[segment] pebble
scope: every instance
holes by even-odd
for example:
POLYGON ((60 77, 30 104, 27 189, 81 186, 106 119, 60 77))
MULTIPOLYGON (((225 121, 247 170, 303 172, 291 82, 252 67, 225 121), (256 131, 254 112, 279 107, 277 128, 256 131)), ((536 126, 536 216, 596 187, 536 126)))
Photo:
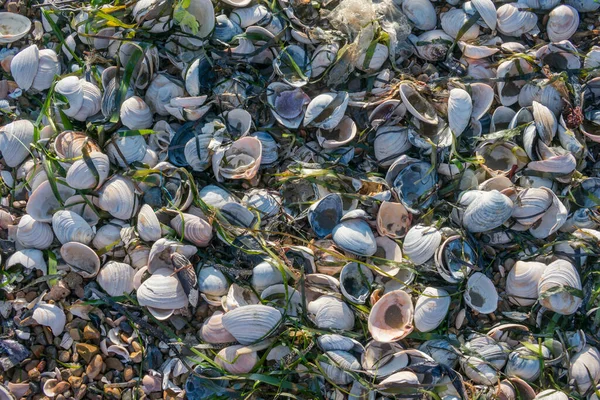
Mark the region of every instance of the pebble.
POLYGON ((84 340, 99 340, 100 338, 100 332, 94 327, 88 324, 89 325, 86 325, 83 332, 83 336, 84 340))
POLYGON ((134 352, 129 355, 134 363, 138 363, 142 362, 143 356, 141 351, 137 351, 139 352, 134 352))
POLYGON ((76 328, 71 328, 69 331, 69 335, 71 336, 74 341, 78 341, 81 340, 81 337, 78 329, 76 328))
POLYGON ((59 301, 66 298, 71 292, 66 283, 62 280, 56 284, 52 286, 48 294, 46 295, 45 300, 59 301))
POLYGON ((113 357, 109 357, 104 360, 105 363, 107 367, 107 369, 112 370, 119 371, 119 372, 124 370, 124 367, 122 363, 118 359, 113 357))
POLYGON ((129 381, 133 379, 134 375, 134 371, 132 367, 128 366, 124 368, 123 377, 125 381, 129 381))
POLYGON ((32 353, 35 358, 40 358, 44 351, 45 347, 41 345, 34 345, 32 346, 31 347, 31 351, 32 353))
POLYGON ((104 363, 101 355, 97 354, 93 359, 88 365, 86 368, 86 375, 90 381, 91 381, 97 378, 100 374, 105 364, 104 363))
POLYGON ((109 399, 121 399, 121 391, 117 388, 113 387, 109 387, 104 389, 104 393, 106 398, 109 399))
POLYGON ((84 343, 77 343, 76 346, 76 350, 79 355, 88 363, 89 363, 94 356, 99 353, 99 349, 98 346, 90 344, 84 343))
POLYGON ((82 385, 83 378, 75 376, 72 376, 68 378, 68 380, 72 388, 77 389, 82 385))

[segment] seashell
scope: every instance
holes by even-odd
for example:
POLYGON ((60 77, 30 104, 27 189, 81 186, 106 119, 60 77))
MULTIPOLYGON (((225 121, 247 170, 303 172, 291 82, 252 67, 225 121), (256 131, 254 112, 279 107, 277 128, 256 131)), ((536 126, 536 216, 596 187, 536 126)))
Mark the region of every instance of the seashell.
POLYGON ((413 329, 413 315, 414 311, 412 302, 410 296, 405 292, 401 290, 397 290, 385 294, 373 307, 369 315, 368 324, 368 328, 374 340, 385 343, 394 342, 407 336, 413 329))
POLYGON ((173 274, 172 269, 160 268, 153 273, 147 280, 145 280, 137 290, 137 297, 139 305, 148 307, 149 311, 158 310, 153 315, 160 320, 168 319, 174 310, 187 307, 188 303, 188 299, 180 282, 173 274))
POLYGON ((399 245, 394 241, 384 236, 380 236, 376 238, 377 250, 374 256, 380 259, 376 260, 369 261, 379 267, 374 271, 385 276, 394 276, 401 279, 404 282, 409 283, 415 277, 411 270, 404 270, 407 276, 398 276, 402 269, 397 265, 403 261, 402 252, 399 245))
POLYGON ((190 259, 197 251, 196 246, 187 245, 171 240, 162 238, 153 243, 153 244, 148 257, 148 266, 149 272, 153 274, 156 270, 164 268, 168 269, 173 267, 171 260, 171 255, 174 253, 179 253, 190 259))
POLYGON ((534 399, 535 400, 568 400, 569 398, 567 395, 562 392, 558 391, 555 389, 548 389, 542 391, 538 393, 534 399))
POLYGON ((583 349, 575 354, 570 360, 569 373, 569 377, 578 392, 583 395, 593 386, 594 388, 600 379, 600 352, 594 347, 586 345, 583 349))
POLYGON ((548 20, 546 28, 549 39, 553 42, 557 42, 570 39, 572 35, 576 32, 579 24, 579 15, 576 9, 568 5, 559 5, 550 12, 548 16, 548 20))
POLYGON ((471 117, 473 107, 471 97, 465 90, 457 88, 450 90, 450 95, 448 101, 448 115, 450 128, 453 134, 457 137, 461 135, 468 125, 471 117))
POLYGON ((29 147, 33 141, 34 135, 34 126, 29 120, 17 120, 0 128, 0 153, 2 154, 4 162, 10 167, 16 167, 22 163, 30 154, 29 147))
POLYGON ((355 318, 351 309, 342 301, 333 296, 323 295, 309 303, 307 309, 310 317, 318 328, 323 329, 328 329, 333 328, 341 330, 351 330, 354 326, 355 318))
POLYGON ((467 288, 464 294, 465 302, 473 309, 483 314, 488 314, 492 313, 497 309, 498 295, 494 283, 483 274, 479 272, 474 272, 469 278, 467 282, 467 288))
POLYGON ((331 130, 340 124, 344 115, 349 99, 348 92, 339 92, 337 93, 327 93, 321 94, 312 99, 308 105, 304 116, 303 125, 306 127, 315 127, 327 130, 331 130))
POLYGON ((241 307, 228 312, 222 317, 222 323, 229 333, 235 337, 238 342, 245 345, 252 344, 273 335, 281 322, 282 316, 278 310, 272 307, 261 305, 250 305, 241 307), (248 329, 250 325, 253 329, 248 329))
POLYGON ((52 227, 55 234, 59 241, 63 244, 70 242, 79 242, 87 245, 92 241, 94 234, 89 224, 78 214, 72 211, 64 210, 60 210, 55 213, 52 218, 52 227))
POLYGON ((242 137, 234 142, 231 146, 219 149, 212 157, 212 166, 217 180, 221 182, 225 179, 253 179, 257 173, 260 166, 262 154, 262 144, 256 137, 242 137))
POLYGON ((373 146, 375 156, 379 163, 383 167, 388 167, 401 155, 407 152, 412 146, 409 140, 411 134, 415 135, 416 133, 410 128, 405 128, 397 126, 382 126, 377 129, 373 146))
POLYGON ((77 242, 71 242, 61 245, 60 252, 61 256, 66 263, 70 266, 71 270, 79 274, 85 278, 91 278, 97 275, 100 268, 100 261, 98 255, 90 248, 84 244, 77 242))
POLYGON ((242 28, 236 23, 232 21, 225 15, 218 15, 216 18, 216 22, 214 31, 211 38, 227 43, 231 41, 234 37, 243 33, 242 28))
POLYGON ((360 219, 350 219, 341 222, 333 228, 332 237, 335 244, 344 250, 356 255, 367 256, 373 255, 377 249, 375 238, 368 223, 360 219))
POLYGON ((376 129, 383 125, 389 126, 394 125, 399 122, 406 115, 406 106, 399 100, 392 99, 381 102, 369 115, 369 122, 376 129))
POLYGON ((111 254, 119 257, 126 255, 122 249, 123 243, 120 235, 121 229, 127 225, 122 221, 115 219, 109 221, 98 229, 92 241, 92 246, 98 250, 107 248, 111 254))
POLYGON ((256 291, 260 293, 268 287, 277 284, 283 283, 283 277, 281 271, 274 265, 266 261, 260 263, 253 268, 252 279, 252 285, 256 291))
POLYGON ((472 118, 476 120, 480 120, 487 112, 490 108, 493 102, 494 98, 494 92, 492 88, 488 85, 483 83, 474 83, 470 85, 472 102, 472 109, 471 114, 472 118))
POLYGON ((435 190, 437 186, 437 174, 430 164, 423 162, 410 162, 402 166, 403 162, 401 155, 390 167, 386 176, 386 180, 392 187, 403 205, 412 213, 419 213, 419 210, 428 207, 436 198, 435 190), (395 178, 392 178, 396 165, 399 171, 395 178), (419 185, 415 185, 414 182, 419 182, 419 185))
POLYGON ((497 30, 508 36, 513 36, 517 37, 532 30, 537 25, 537 17, 533 12, 525 11, 529 8, 527 4, 519 2, 504 4, 497 9, 497 30))
POLYGON ((325 72, 333 63, 336 59, 339 50, 339 46, 335 43, 325 43, 318 46, 312 54, 311 60, 310 60, 312 72, 311 76, 316 78, 325 72))
POLYGON ((116 218, 124 220, 131 218, 137 211, 139 204, 135 192, 133 184, 129 179, 119 175, 115 175, 103 185, 99 192, 98 207, 106 211, 116 218))
POLYGON ((463 227, 471 232, 483 232, 494 229, 500 226, 509 219, 513 211, 513 202, 506 196, 495 190, 485 192, 480 192, 476 198, 477 200, 470 203, 464 212, 462 219, 462 223, 463 227))
POLYGON ((403 102, 410 113, 419 120, 429 124, 437 124, 437 116, 434 108, 426 99, 422 97, 411 83, 404 82, 399 85, 399 92, 403 102))
POLYGON ((414 325, 417 330, 421 332, 429 332, 437 328, 444 320, 450 306, 451 299, 447 291, 427 286, 417 300, 414 310, 414 325))
POLYGON ((496 29, 497 21, 497 12, 494 3, 490 0, 472 0, 471 2, 475 9, 480 15, 482 19, 490 30, 494 31, 496 29))
POLYGON ((102 94, 97 86, 94 84, 81 79, 79 83, 81 90, 81 106, 76 112, 70 107, 73 119, 80 121, 84 121, 100 112, 102 103, 102 94))
POLYGON ((104 154, 96 151, 89 154, 89 160, 95 169, 91 169, 87 159, 76 160, 67 172, 66 181, 69 186, 75 189, 93 189, 101 186, 107 178, 110 170, 109 158, 104 154))
POLYGON ((64 311, 57 306, 52 304, 40 303, 35 308, 33 311, 32 318, 37 324, 48 327, 51 329, 54 336, 60 336, 64 330, 64 328, 66 321, 66 317, 64 311))
POLYGON ((31 20, 25 16, 15 13, 9 12, 0 13, 0 24, 4 27, 0 36, 0 44, 6 44, 15 42, 26 36, 29 32, 31 28, 31 20))
POLYGON ((453 283, 457 283, 461 281, 470 273, 472 265, 476 264, 477 260, 477 255, 471 244, 459 235, 455 235, 450 237, 439 246, 435 254, 435 262, 437 270, 441 277, 448 282, 453 283))
MULTIPOLYGON (((42 91, 50 88, 56 75, 61 75, 61 69, 57 54, 53 49, 43 49, 39 51, 38 65, 37 70, 34 74, 34 79, 31 86, 34 90, 42 91)), ((18 76, 22 76, 23 72, 22 70, 20 71, 14 71, 18 76)), ((11 65, 11 74, 12 72, 12 63, 11 65)))
POLYGON ((100 270, 97 277, 97 281, 101 288, 111 296, 121 296, 124 294, 129 294, 134 288, 133 283, 133 279, 135 272, 131 266, 122 262, 108 261, 100 270))
MULTIPOLYGON (((456 39, 460 31, 467 23, 469 16, 461 9, 454 8, 442 14, 440 19, 442 29, 450 36, 455 39, 456 39)), ((473 24, 461 35, 460 39, 465 40, 471 40, 476 39, 479 35, 479 27, 477 24, 473 24)))
POLYGON ((282 49, 277 56, 273 60, 272 65, 276 74, 280 76, 285 83, 294 87, 300 87, 304 86, 308 83, 308 79, 312 76, 312 68, 309 57, 303 47, 295 45, 289 45, 282 49))
POLYGON ((58 194, 61 198, 60 201, 56 198, 49 181, 45 181, 36 188, 31 195, 27 204, 26 209, 27 213, 35 220, 41 222, 51 222, 55 210, 61 208, 61 202, 63 202, 70 197, 74 195, 75 190, 67 186, 57 182, 56 186, 58 194))
POLYGON ((17 240, 23 247, 44 250, 50 247, 54 239, 54 235, 50 225, 35 220, 29 215, 27 214, 22 216, 17 227, 16 238, 17 240))
POLYGON ((134 136, 121 136, 117 132, 106 146, 107 154, 111 162, 118 165, 123 168, 129 167, 132 163, 142 161, 146 155, 147 147, 145 140, 142 135, 134 136))
POLYGON ((207 295, 215 297, 222 296, 227 294, 229 288, 229 284, 225 276, 219 270, 214 267, 204 267, 199 271, 198 278, 198 287, 199 291, 207 295))
MULTIPOLYGON (((463 56, 475 60, 484 59, 491 56, 495 54, 499 51, 499 48, 491 46, 496 46, 503 41, 499 38, 496 37, 489 40, 483 42, 477 41, 457 41, 458 46, 462 52, 463 56)), ((484 84, 482 84, 488 86, 490 85, 484 84)), ((474 102, 474 106, 477 104, 474 102)))
POLYGON ((520 306, 528 306, 532 305, 537 301, 538 295, 538 284, 546 265, 539 262, 531 262, 517 261, 507 276, 506 285, 506 291, 510 301, 520 306))
POLYGON ((541 305, 557 313, 564 315, 569 315, 575 313, 582 303, 582 299, 576 296, 565 289, 571 288, 577 290, 582 290, 581 281, 578 272, 570 262, 559 259, 548 265, 544 270, 538 284, 539 301, 541 305))
POLYGON ((519 347, 509 354, 505 370, 506 375, 510 377, 517 377, 527 381, 533 381, 537 379, 541 373, 540 358, 546 359, 550 359, 550 352, 546 346, 540 346, 539 354, 535 353, 526 347, 519 347))
MULTIPOLYGON (((409 39, 415 47, 417 51, 417 55, 424 60, 434 62, 443 60, 448 52, 450 45, 454 40, 442 30, 430 30, 424 32, 419 36, 409 35, 409 39)), ((400 87, 400 92, 402 96, 402 90, 400 87)), ((406 101, 403 98, 403 100, 406 105, 406 101)))
POLYGON ((367 300, 370 294, 370 289, 374 279, 372 273, 369 268, 364 265, 352 262, 345 265, 340 274, 340 288, 343 296, 353 303, 360 304, 364 304, 367 300))
MULTIPOLYGON (((151 111, 163 116, 170 115, 165 106, 170 104, 171 99, 184 96, 184 91, 183 87, 175 82, 174 79, 164 74, 158 74, 153 78, 146 91, 145 98, 145 103, 149 106, 151 111)), ((135 8, 141 3, 137 2, 135 8)))
POLYGON ((265 19, 269 16, 269 11, 265 6, 261 5, 253 5, 253 6, 242 8, 237 8, 231 12, 229 18, 243 28, 246 28, 252 25, 257 25, 261 21, 265 19))
POLYGON ((389 51, 387 46, 380 43, 377 43, 370 57, 371 58, 367 58, 367 52, 365 51, 360 54, 355 62, 355 67, 360 70, 366 72, 375 72, 379 70, 387 60, 389 55, 389 51))
POLYGON ((412 227, 406 235, 403 245, 403 253, 416 265, 422 265, 432 258, 441 242, 442 236, 440 232, 435 227, 427 226, 419 224, 412 227))
POLYGON ((199 247, 207 247, 212 237, 212 227, 208 222, 203 219, 191 214, 179 213, 176 217, 171 220, 171 227, 180 235, 190 242, 199 247))
POLYGON ((200 336, 203 341, 207 343, 217 344, 222 343, 229 343, 237 341, 225 328, 222 322, 223 313, 219 311, 216 311, 204 321, 200 331, 200 336))
POLYGON ((503 368, 507 360, 507 354, 506 350, 502 345, 491 338, 486 336, 480 336, 467 342, 466 346, 472 355, 460 358, 461 367, 466 375, 475 382, 486 385, 492 385, 496 383, 498 379, 498 371, 503 368))
POLYGON ((519 378, 513 377, 508 379, 502 380, 498 386, 496 394, 500 400, 511 400, 519 398, 533 400, 535 396, 535 392, 529 384, 519 378))
POLYGON ((29 271, 34 270, 38 270, 42 271, 43 275, 47 275, 47 265, 44 259, 43 251, 36 249, 24 249, 15 252, 10 256, 6 262, 5 268, 8 269, 16 265, 20 265, 29 271))
POLYGON ((324 131, 320 129, 317 132, 317 140, 323 149, 332 149, 337 148, 346 144, 353 140, 357 132, 357 127, 354 121, 350 117, 344 116, 338 126, 330 131, 324 131))
MULTIPOLYGON (((186 10, 195 18, 198 23, 198 32, 193 35, 193 38, 187 37, 184 40, 193 46, 202 46, 202 39, 208 37, 214 29, 215 25, 214 5, 208 0, 192 0, 186 10)), ((191 29, 186 25, 181 26, 184 33, 192 34, 191 29)))
POLYGON ((25 90, 29 90, 32 86, 36 76, 39 66, 40 56, 38 47, 34 44, 27 47, 14 56, 10 64, 10 70, 13 77, 19 88, 25 90))
POLYGON ((435 9, 432 3, 428 0, 416 0, 418 1, 402 2, 402 11, 410 21, 414 24, 416 28, 425 31, 431 30, 435 28, 437 20, 437 17, 435 9))
POLYGON ((162 234, 162 231, 160 223, 153 209, 149 205, 145 204, 140 208, 137 219, 137 231, 141 239, 145 241, 153 242, 161 238, 162 234))
POLYGON ((289 128, 298 128, 302 122, 305 110, 311 99, 299 88, 295 88, 282 82, 273 82, 268 87, 267 101, 271 109, 271 113, 279 123, 289 128))
POLYGON ((132 130, 146 129, 151 127, 153 123, 153 116, 150 107, 140 97, 132 96, 125 100, 122 104, 120 110, 120 114, 121 122, 128 128, 132 130))
POLYGON ((382 393, 394 393, 394 391, 388 391, 388 388, 405 388, 405 390, 412 387, 416 387, 420 384, 418 376, 414 372, 410 371, 400 371, 389 376, 380 382, 377 386, 377 390, 382 393))
POLYGON ((557 231, 567 220, 567 211, 564 205, 558 198, 555 193, 546 188, 544 188, 550 195, 552 199, 552 204, 546 211, 536 225, 530 228, 530 232, 534 237, 542 239, 542 238, 546 238, 557 231))
POLYGON ((245 374, 250 372, 254 367, 258 360, 257 352, 251 352, 239 355, 237 352, 244 347, 240 345, 234 345, 236 346, 231 346, 221 349, 215 358, 215 363, 228 372, 234 374, 245 374))
POLYGON ((537 130, 540 137, 544 142, 544 143, 549 144, 553 139, 557 131, 558 125, 555 115, 545 106, 533 100, 533 112, 534 120, 537 130))
POLYGON ((333 383, 340 385, 346 385, 354 381, 352 376, 345 371, 354 371, 360 369, 360 364, 356 357, 346 351, 336 350, 324 352, 329 362, 319 361, 319 363, 325 374, 333 383))
POLYGON ((96 152, 101 152, 100 147, 91 139, 86 135, 80 132, 66 131, 59 134, 55 139, 54 146, 54 150, 59 157, 65 160, 75 159, 83 156, 83 148, 85 147, 88 153, 96 152))
POLYGON ((420 345, 418 349, 431 357, 438 363, 446 366, 453 369, 458 362, 460 354, 458 349, 455 347, 448 341, 444 339, 435 339, 426 341, 420 345))
POLYGON ((402 204, 385 201, 381 203, 377 216, 377 230, 379 235, 386 236, 395 239, 403 238, 410 228, 410 225, 412 221, 412 216, 402 204))
MULTIPOLYGON (((521 89, 527 82, 523 80, 511 80, 507 81, 498 81, 496 87, 502 105, 507 106, 511 106, 517 102, 521 89)), ((499 64, 496 73, 496 78, 502 78, 513 77, 533 72, 532 66, 528 63, 519 59, 504 61, 499 64)), ((500 7, 512 6, 513 2, 500 7)))
POLYGON ((237 284, 233 283, 228 289, 227 296, 222 298, 222 306, 224 310, 229 311, 241 307, 248 305, 261 303, 258 297, 251 288, 241 286, 237 284))
POLYGON ((266 301, 266 304, 277 308, 280 312, 293 317, 297 317, 301 311, 302 307, 302 297, 299 291, 288 287, 284 284, 278 284, 267 287, 261 294, 261 300, 266 301))
POLYGON ((311 227, 315 233, 319 238, 323 238, 331 234, 340 221, 343 213, 343 206, 341 197, 337 194, 329 194, 311 206, 308 211, 308 220, 311 227))

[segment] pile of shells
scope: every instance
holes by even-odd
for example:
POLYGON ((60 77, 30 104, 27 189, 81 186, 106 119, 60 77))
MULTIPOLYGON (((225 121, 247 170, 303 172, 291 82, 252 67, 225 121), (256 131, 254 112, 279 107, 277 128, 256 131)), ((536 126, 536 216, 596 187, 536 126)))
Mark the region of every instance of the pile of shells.
POLYGON ((489 0, 346 0, 336 1, 176 0, 25 2, 7 0, 0 15, 0 253, 0 399, 212 399, 239 398, 358 399, 598 399, 600 395, 600 267, 600 22, 596 0, 493 2, 489 0))

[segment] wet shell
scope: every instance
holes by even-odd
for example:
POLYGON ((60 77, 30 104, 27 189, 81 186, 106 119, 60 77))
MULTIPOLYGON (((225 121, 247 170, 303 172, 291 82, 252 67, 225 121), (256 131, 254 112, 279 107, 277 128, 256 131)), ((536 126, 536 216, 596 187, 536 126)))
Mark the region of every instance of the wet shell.
POLYGON ((66 317, 64 311, 56 305, 43 303, 37 305, 33 312, 32 317, 39 325, 50 327, 54 336, 58 336, 62 334, 66 321, 66 317))
POLYGON ((171 227, 173 227, 179 235, 183 235, 185 239, 199 247, 207 247, 212 237, 212 227, 208 222, 203 219, 191 214, 181 213, 171 220, 171 227))
POLYGON ((57 212, 53 215, 52 222, 52 227, 55 234, 59 241, 64 244, 68 242, 79 242, 84 244, 88 244, 92 241, 94 234, 89 224, 79 215, 72 211, 62 210, 57 212))
POLYGON ((570 288, 577 290, 582 290, 581 281, 578 273, 574 266, 569 262, 564 260, 556 260, 545 268, 543 272, 538 285, 539 301, 541 305, 557 313, 564 315, 569 315, 575 313, 582 303, 582 299, 566 290, 570 288), (551 291, 559 291, 551 295, 551 291))
POLYGON ((52 229, 48 224, 34 220, 30 215, 24 215, 20 220, 17 227, 16 238, 21 245, 27 248, 31 248, 43 250, 50 247, 54 239, 54 235, 52 229))
POLYGON ((397 290, 385 294, 373 307, 369 315, 368 324, 368 329, 375 341, 387 343, 397 341, 407 336, 413 329, 413 317, 414 311, 412 302, 410 296, 405 292, 401 290, 397 290))
POLYGON ((122 262, 108 261, 100 270, 97 277, 97 281, 104 291, 108 293, 111 296, 121 296, 125 294, 129 294, 134 289, 133 284, 133 279, 135 272, 131 266, 122 262))
POLYGON ((75 272, 86 278, 91 278, 96 276, 100 268, 100 260, 97 254, 90 247, 78 242, 71 242, 63 244, 60 250, 60 254, 63 259, 71 268, 75 272))
POLYGON ((281 312, 272 307, 261 305, 249 305, 227 312, 222 319, 222 323, 229 333, 235 337, 238 342, 245 345, 251 344, 264 339, 274 334, 281 321, 282 317, 281 312))
POLYGON ((441 233, 433 227, 422 225, 416 225, 409 230, 404 240, 403 247, 403 253, 416 265, 422 265, 433 257, 442 239, 441 233))
POLYGON ((517 261, 508 274, 506 284, 506 292, 509 296, 510 301, 521 306, 529 306, 535 303, 538 297, 538 284, 546 265, 539 262, 531 262, 517 261))
POLYGON ((414 324, 416 329, 421 332, 428 332, 437 328, 444 320, 450 306, 451 299, 447 291, 431 287, 427 287, 422 293, 417 300, 414 311, 414 324))

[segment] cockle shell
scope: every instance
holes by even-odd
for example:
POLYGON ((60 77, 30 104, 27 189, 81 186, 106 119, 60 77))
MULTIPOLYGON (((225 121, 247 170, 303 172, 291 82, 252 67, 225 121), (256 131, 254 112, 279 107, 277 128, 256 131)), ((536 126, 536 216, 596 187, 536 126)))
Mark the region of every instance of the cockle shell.
POLYGON ((129 294, 134 289, 133 284, 133 279, 135 272, 131 266, 124 263, 113 261, 108 261, 100 270, 97 277, 97 281, 101 288, 111 296, 121 296, 124 294, 129 294))
POLYGON ((414 324, 416 329, 421 332, 428 332, 437 328, 444 320, 450 306, 451 299, 447 291, 440 289, 427 286, 417 300, 414 311, 414 324))
POLYGON ((0 152, 2 155, 4 162, 10 167, 16 167, 22 163, 30 154, 29 147, 33 141, 34 135, 34 126, 29 120, 17 120, 0 128, 0 152))
POLYGON ((249 305, 240 307, 226 313, 222 319, 222 323, 229 333, 235 337, 238 342, 245 345, 251 344, 264 339, 274 334, 281 321, 282 317, 281 312, 272 307, 261 305, 249 305))
POLYGON ((33 311, 32 318, 40 325, 50 327, 54 336, 60 336, 63 332, 66 321, 66 317, 64 311, 56 305, 43 303, 37 305, 33 311))
POLYGON ((324 295, 309 303, 307 308, 309 315, 317 327, 323 329, 335 328, 341 330, 351 330, 354 326, 355 319, 354 314, 350 308, 342 301, 335 297, 327 295, 324 295))
POLYGON ((549 39, 553 42, 557 42, 570 39, 572 35, 576 32, 579 25, 579 15, 576 9, 575 9, 569 5, 559 5, 550 12, 548 16, 548 20, 546 28, 549 39))
POLYGON ((217 364, 227 371, 233 374, 245 374, 250 372, 254 367, 259 359, 255 351, 242 354, 236 353, 244 347, 240 345, 225 347, 215 356, 215 363, 217 364))
POLYGON ((69 186, 75 189, 92 189, 101 186, 107 178, 110 170, 110 165, 108 157, 104 154, 99 152, 93 152, 89 154, 89 160, 93 165, 95 169, 95 173, 90 167, 85 159, 78 160, 74 162, 67 172, 66 181, 69 186))
POLYGON ((52 227, 55 234, 59 241, 64 244, 68 242, 79 242, 87 245, 92 241, 94 234, 89 224, 78 214, 72 211, 60 210, 55 213, 52 218, 52 227))
POLYGON ((441 233, 434 227, 419 224, 411 228, 406 235, 403 245, 403 253, 416 265, 422 265, 433 257, 442 239, 441 233))
POLYGON ((60 252, 62 258, 71 268, 75 272, 86 278, 91 278, 97 275, 100 268, 100 260, 96 252, 84 244, 77 242, 69 242, 62 245, 60 252))
POLYGON ((171 220, 171 227, 173 227, 179 235, 183 235, 184 238, 199 247, 207 247, 213 235, 212 232, 212 227, 207 221, 192 214, 181 213, 171 220))
POLYGON ((556 260, 545 268, 539 281, 538 287, 539 301, 541 305, 557 313, 564 315, 569 315, 575 313, 582 303, 582 299, 575 294, 568 292, 569 288, 580 291, 582 289, 581 282, 578 272, 570 262, 563 260, 556 260), (551 294, 551 290, 556 291, 558 289, 557 293, 551 294))
POLYGON ((236 340, 225 328, 222 322, 223 313, 219 311, 216 311, 204 321, 200 331, 200 336, 204 342, 216 344, 236 342, 236 340))
POLYGON ((535 303, 538 297, 538 284, 546 265, 539 262, 531 262, 517 261, 508 274, 506 282, 506 292, 509 296, 509 300, 514 303, 521 306, 529 306, 535 303))
POLYGON ((16 238, 21 245, 27 248, 31 248, 43 250, 50 247, 54 239, 54 235, 51 227, 46 223, 34 220, 30 215, 24 215, 20 220, 17 227, 16 238))
POLYGON ((385 294, 373 307, 369 315, 368 324, 369 331, 375 340, 379 342, 395 342, 407 336, 413 329, 413 317, 414 311, 412 302, 410 296, 405 292, 401 290, 397 290, 385 294))

